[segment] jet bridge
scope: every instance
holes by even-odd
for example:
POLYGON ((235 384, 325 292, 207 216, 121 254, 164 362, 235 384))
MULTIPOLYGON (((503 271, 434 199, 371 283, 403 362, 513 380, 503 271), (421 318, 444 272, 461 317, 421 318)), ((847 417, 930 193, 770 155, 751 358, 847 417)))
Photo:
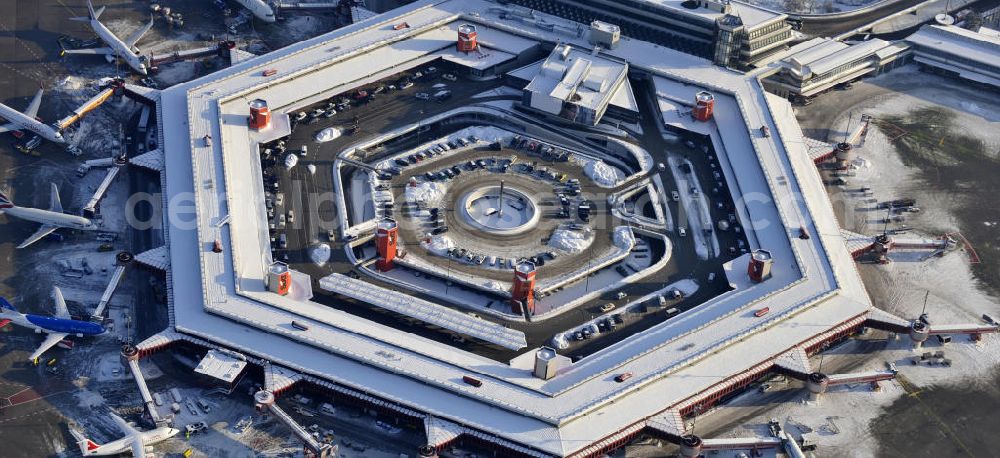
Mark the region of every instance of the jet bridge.
POLYGON ((94 218, 97 213, 97 207, 99 203, 105 196, 110 186, 114 180, 127 163, 127 161, 122 155, 113 160, 113 166, 109 168, 105 177, 93 195, 83 208, 83 216, 87 218, 94 218))
POLYGON ((130 253, 124 251, 117 254, 116 259, 116 267, 113 273, 110 281, 103 294, 99 303, 92 315, 92 321, 103 321, 103 314, 107 306, 125 274, 126 267, 134 260, 134 256, 130 253))

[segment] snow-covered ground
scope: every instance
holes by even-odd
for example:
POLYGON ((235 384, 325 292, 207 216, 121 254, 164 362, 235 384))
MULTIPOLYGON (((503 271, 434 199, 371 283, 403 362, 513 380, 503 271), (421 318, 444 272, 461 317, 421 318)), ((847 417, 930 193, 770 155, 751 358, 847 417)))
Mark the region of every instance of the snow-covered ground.
MULTIPOLYGON (((974 275, 967 254, 959 250, 918 262, 892 262, 886 265, 859 265, 875 306, 910 320, 923 313, 925 293, 927 298, 926 310, 932 323, 978 323, 983 313, 1000 314, 998 299, 986 293, 974 275)), ((831 389, 818 404, 807 403, 804 389, 792 402, 780 403, 747 421, 747 427, 734 429, 719 435, 726 437, 764 434, 767 419, 774 416, 783 422, 790 419, 815 431, 819 448, 816 456, 878 457, 882 453, 872 430, 879 427, 871 422, 882 415, 883 409, 905 393, 900 381, 881 382, 882 391, 874 392, 864 386, 831 389)), ((957 204, 968 205, 961 194, 924 183, 920 171, 906 165, 892 140, 879 128, 872 126, 863 145, 856 149, 858 156, 846 190, 869 186, 878 202, 907 196, 915 198, 922 211, 917 215, 909 214, 906 224, 913 226, 914 236, 932 236, 963 229, 955 213, 957 204)), ((856 126, 859 113, 871 114, 878 118, 903 115, 920 108, 937 107, 949 109, 954 114, 953 126, 963 134, 983 141, 987 153, 995 151, 1000 143, 1000 109, 941 89, 941 78, 904 68, 862 84, 886 85, 905 92, 879 93, 854 106, 846 106, 830 134, 831 138, 843 138, 844 133, 856 126)), ((1000 336, 988 333, 980 343, 971 343, 968 338, 955 336, 953 343, 942 346, 933 339, 925 343, 923 351, 915 352, 911 340, 905 336, 888 340, 885 349, 872 354, 855 371, 884 369, 886 361, 896 363, 901 379, 918 391, 935 385, 967 388, 972 397, 1000 366, 1000 336), (911 359, 924 351, 943 351, 952 362, 951 367, 910 364, 911 359)), ((874 204, 860 193, 846 192, 834 195, 834 204, 845 207, 845 227, 856 232, 873 234, 882 231, 881 217, 864 210, 874 204)), ((711 414, 706 421, 722 421, 762 402, 760 393, 752 390, 711 414)), ((829 363, 840 358, 865 359, 859 354, 863 341, 853 340, 821 356, 829 363)), ((784 425, 796 435, 800 432, 792 425, 784 425)), ((992 221, 984 220, 981 224, 992 228, 992 221)), ((776 389, 785 389, 783 384, 772 383, 776 389)), ((822 357, 813 357, 814 368, 822 357)), ((954 87, 953 91, 960 92, 966 88, 954 87)))

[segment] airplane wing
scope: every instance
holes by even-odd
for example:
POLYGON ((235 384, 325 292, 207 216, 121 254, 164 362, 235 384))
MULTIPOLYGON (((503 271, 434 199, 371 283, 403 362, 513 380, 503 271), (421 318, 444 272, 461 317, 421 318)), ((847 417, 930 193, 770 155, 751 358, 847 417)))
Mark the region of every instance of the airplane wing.
POLYGON ((35 352, 30 355, 29 359, 34 360, 39 357, 48 350, 60 342, 69 335, 65 333, 49 333, 45 339, 35 351, 35 352))
POLYGON ((31 245, 48 235, 55 231, 59 227, 51 225, 43 224, 38 230, 16 248, 21 249, 31 245))
POLYGON ((35 118, 40 107, 42 97, 44 90, 40 88, 26 109, 23 113, 27 116, 31 118, 35 118))
POLYGON ((19 126, 13 123, 8 123, 6 124, 0 125, 0 133, 4 133, 16 130, 19 130, 20 128, 19 126))
POLYGON ((116 424, 125 435, 130 436, 135 436, 137 440, 141 440, 141 432, 136 429, 130 425, 123 419, 117 415, 111 412, 110 416, 114 420, 116 424))
POLYGON ((72 49, 61 51, 65 54, 95 55, 115 55, 115 51, 108 47, 102 47, 98 48, 72 49))
POLYGON ((133 458, 141 458, 145 457, 145 447, 141 439, 137 433, 131 443, 131 450, 133 458))
POLYGON ((151 15, 150 21, 145 25, 136 30, 129 36, 123 42, 130 48, 134 47, 137 42, 142 38, 142 36, 150 30, 154 24, 154 19, 151 15))
POLYGON ((59 194, 59 189, 55 183, 51 183, 50 206, 50 211, 58 213, 64 213, 59 194))
POLYGON ((54 286, 53 291, 53 296, 55 311, 54 315, 58 318, 71 319, 65 300, 60 288, 54 286))

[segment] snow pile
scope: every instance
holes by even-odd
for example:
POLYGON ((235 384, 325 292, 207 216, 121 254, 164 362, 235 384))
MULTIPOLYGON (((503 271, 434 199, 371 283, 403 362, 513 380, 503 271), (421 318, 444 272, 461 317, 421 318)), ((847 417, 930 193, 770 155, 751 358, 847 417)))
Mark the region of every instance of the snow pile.
POLYGON ((405 192, 405 197, 408 202, 424 202, 430 205, 440 200, 445 194, 446 188, 443 184, 432 182, 424 182, 411 186, 407 186, 405 192))
POLYGON ((558 349, 565 349, 569 347, 569 343, 567 337, 565 333, 556 333, 551 340, 551 344, 558 349))
POLYGON ((320 130, 315 136, 315 141, 322 143, 330 141, 339 138, 342 134, 339 129, 330 127, 320 130))
POLYGON ((582 252, 589 245, 592 240, 589 236, 589 231, 576 231, 560 228, 555 230, 549 240, 548 245, 558 249, 573 253, 577 253, 582 252))
POLYGON ((500 292, 506 292, 507 290, 501 282, 494 280, 488 280, 483 282, 482 286, 487 289, 500 292))
POLYGON ((620 226, 615 228, 613 235, 613 241, 614 245, 624 250, 630 250, 634 247, 636 240, 631 228, 627 226, 620 226))
POLYGON ((450 250, 452 250, 455 246, 454 240, 444 235, 435 235, 421 241, 421 246, 425 249, 434 254, 440 256, 446 256, 450 250))
POLYGON ((482 141, 490 143, 498 141, 505 143, 509 141, 513 136, 512 132, 491 126, 472 126, 460 130, 448 136, 448 141, 456 140, 460 138, 467 138, 474 135, 482 141))
POLYGON ((611 166, 600 160, 587 159, 583 159, 579 161, 582 162, 585 174, 601 187, 612 187, 617 186, 620 182, 624 180, 624 176, 623 172, 615 167, 611 166))
POLYGON ((311 261, 318 266, 324 266, 330 260, 331 254, 331 248, 328 244, 322 243, 310 247, 309 254, 311 261))
POLYGON ((299 159, 298 156, 293 153, 289 153, 285 158, 284 164, 287 169, 291 169, 297 165, 299 159))
POLYGON ((91 409, 104 405, 106 402, 105 398, 97 392, 84 388, 74 394, 79 402, 79 407, 91 409))

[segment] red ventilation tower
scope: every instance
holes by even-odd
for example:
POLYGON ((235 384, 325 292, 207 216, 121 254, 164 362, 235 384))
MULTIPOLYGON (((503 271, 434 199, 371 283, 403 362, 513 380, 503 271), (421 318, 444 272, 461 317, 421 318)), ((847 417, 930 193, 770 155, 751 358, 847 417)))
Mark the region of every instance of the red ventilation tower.
POLYGON ((392 219, 387 218, 379 222, 376 229, 376 243, 377 253, 379 258, 376 262, 376 267, 381 271, 385 272, 393 268, 393 261, 397 254, 398 226, 396 222, 392 219))
POLYGON ((266 100, 256 99, 250 102, 250 114, 249 125, 251 129, 260 130, 268 128, 270 124, 271 116, 266 100))
POLYGON ((714 107, 714 96, 710 93, 706 91, 701 91, 696 94, 696 104, 693 113, 695 120, 706 122, 712 118, 714 107))
POLYGON ((287 264, 282 262, 273 262, 269 267, 267 285, 268 290, 282 296, 286 295, 290 292, 292 281, 291 274, 287 264))
POLYGON ((467 53, 473 52, 478 48, 476 26, 469 24, 461 24, 458 29, 457 51, 467 53))
POLYGON ((528 314, 534 314, 534 301, 533 292, 535 284, 536 270, 535 264, 529 261, 523 261, 515 266, 515 274, 513 283, 512 298, 512 311, 522 315, 526 310, 528 314))
POLYGON ((748 267, 748 274, 750 279, 755 283, 759 283, 770 277, 773 260, 770 252, 765 250, 756 250, 752 252, 750 261, 748 267))

